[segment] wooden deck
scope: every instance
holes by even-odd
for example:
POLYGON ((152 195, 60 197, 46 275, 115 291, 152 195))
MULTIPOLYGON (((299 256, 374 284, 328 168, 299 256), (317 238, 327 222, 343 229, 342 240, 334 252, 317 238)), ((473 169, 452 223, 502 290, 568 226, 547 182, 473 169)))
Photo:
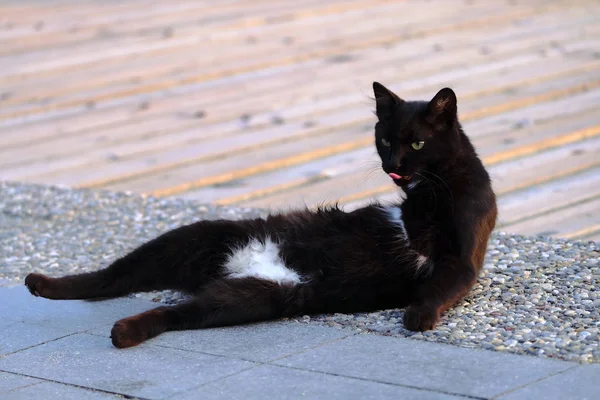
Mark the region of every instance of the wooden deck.
POLYGON ((500 229, 525 234, 543 233, 568 238, 600 240, 600 3, 596 0, 465 0, 395 1, 373 0, 193 0, 162 2, 146 0, 112 1, 90 0, 0 0, 0 179, 141 192, 162 196, 180 196, 221 204, 279 209, 338 200, 351 209, 376 196, 388 200, 398 193, 380 170, 373 147, 371 81, 378 80, 408 99, 430 98, 441 86, 452 86, 458 94, 461 119, 491 172, 500 203, 500 229))

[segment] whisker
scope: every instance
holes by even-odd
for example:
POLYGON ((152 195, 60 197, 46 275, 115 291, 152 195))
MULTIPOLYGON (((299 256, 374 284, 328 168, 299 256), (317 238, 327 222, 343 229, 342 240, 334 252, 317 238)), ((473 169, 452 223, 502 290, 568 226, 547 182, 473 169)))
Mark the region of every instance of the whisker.
POLYGON ((453 194, 449 187, 443 179, 438 175, 432 172, 425 170, 421 171, 429 174, 433 176, 443 184, 447 192, 450 196, 451 200, 451 208, 453 214, 454 212, 454 203, 453 194))
POLYGON ((380 171, 380 167, 378 164, 377 166, 373 166, 368 169, 365 174, 361 180, 360 184, 362 185, 362 184, 366 183, 367 180, 372 177, 372 175, 379 172, 380 171))
POLYGON ((435 207, 437 207, 437 196, 435 191, 435 187, 432 187, 433 182, 428 178, 424 175, 418 172, 414 172, 419 176, 423 178, 423 179, 427 184, 429 189, 432 193, 434 197, 434 213, 435 211, 435 207))

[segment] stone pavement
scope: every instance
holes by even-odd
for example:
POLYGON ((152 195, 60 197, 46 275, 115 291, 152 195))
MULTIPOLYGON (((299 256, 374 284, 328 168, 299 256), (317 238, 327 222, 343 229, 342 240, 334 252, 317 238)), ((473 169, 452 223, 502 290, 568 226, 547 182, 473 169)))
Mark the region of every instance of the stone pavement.
POLYGON ((120 350, 111 345, 109 334, 113 321, 153 307, 154 303, 136 299, 120 299, 101 301, 51 301, 31 296, 24 287, 0 288, 0 399, 113 399, 122 396, 130 398, 161 399, 419 399, 495 398, 500 399, 597 399, 600 364, 587 365, 528 356, 514 355, 399 338, 386 337, 294 322, 273 322, 235 327, 166 333, 135 348, 120 350))

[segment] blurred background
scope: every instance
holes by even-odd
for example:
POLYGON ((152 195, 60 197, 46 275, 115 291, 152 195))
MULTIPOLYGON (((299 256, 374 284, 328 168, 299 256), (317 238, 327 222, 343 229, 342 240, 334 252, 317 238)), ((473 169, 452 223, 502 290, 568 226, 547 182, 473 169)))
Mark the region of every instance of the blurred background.
POLYGON ((372 80, 380 81, 406 99, 429 99, 443 86, 452 86, 458 95, 460 118, 492 175, 500 206, 499 230, 600 241, 600 3, 596 0, 295 0, 125 0, 0 0, 0 179, 181 197, 225 205, 279 209, 339 201, 349 210, 375 197, 390 200, 399 194, 381 169, 373 145, 372 80))

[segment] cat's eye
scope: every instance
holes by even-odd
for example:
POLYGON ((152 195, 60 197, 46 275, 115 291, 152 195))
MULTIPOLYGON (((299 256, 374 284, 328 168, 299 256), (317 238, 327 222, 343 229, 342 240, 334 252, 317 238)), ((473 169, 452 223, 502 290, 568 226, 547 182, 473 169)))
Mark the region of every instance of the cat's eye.
POLYGON ((424 145, 424 141, 419 141, 417 142, 413 142, 411 145, 414 150, 418 150, 422 149, 424 145))
POLYGON ((381 140, 382 145, 386 147, 390 147, 391 145, 391 143, 387 140, 383 138, 381 140))

